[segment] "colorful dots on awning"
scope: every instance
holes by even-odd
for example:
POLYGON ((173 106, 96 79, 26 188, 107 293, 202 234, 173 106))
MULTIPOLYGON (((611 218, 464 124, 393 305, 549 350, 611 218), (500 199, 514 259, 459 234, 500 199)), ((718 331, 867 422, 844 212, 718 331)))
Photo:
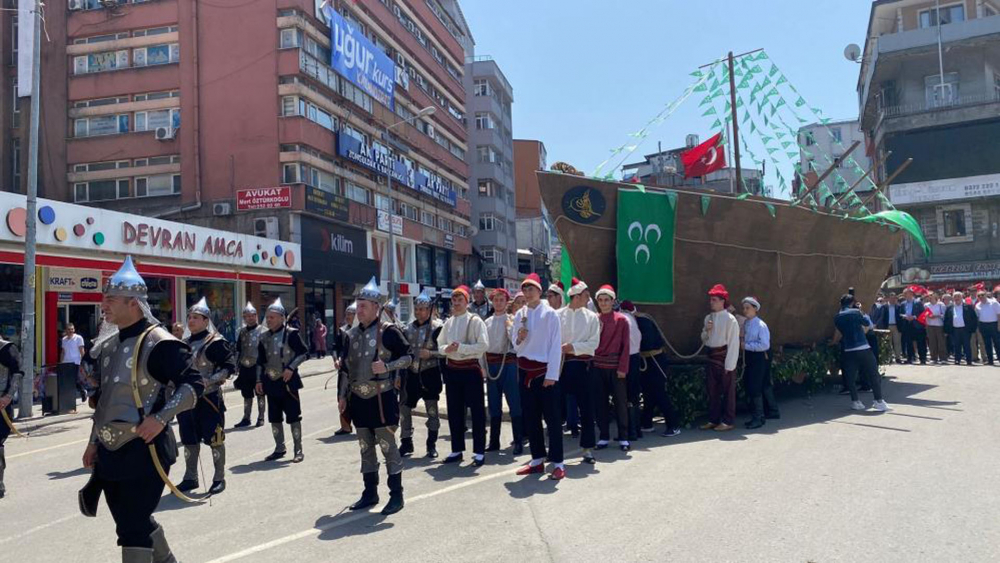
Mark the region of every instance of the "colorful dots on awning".
POLYGON ((284 250, 282 246, 280 245, 276 245, 275 248, 274 254, 279 257, 281 256, 284 250))
POLYGON ((48 225, 52 224, 56 218, 56 214, 54 209, 50 206, 46 205, 39 208, 37 213, 39 221, 43 224, 48 225))
POLYGON ((257 264, 261 259, 260 255, 255 253, 255 254, 252 255, 252 262, 255 264, 257 264))
POLYGON ((284 254, 284 261, 286 266, 290 268, 294 266, 295 262, 294 253, 291 251, 286 251, 284 254))
POLYGON ((68 235, 67 231, 63 227, 59 227, 55 229, 54 234, 55 239, 59 242, 63 242, 67 239, 68 235))
POLYGON ((7 225, 11 233, 17 237, 24 237, 26 233, 26 209, 19 207, 8 210, 6 221, 7 225))
POLYGON ((96 245, 100 246, 104 244, 105 240, 105 236, 102 232, 98 232, 93 235, 93 241, 96 245))
POLYGON ((82 237, 85 233, 85 228, 83 224, 78 224, 73 227, 73 231, 74 235, 78 237, 82 237))
POLYGON ((278 263, 278 257, 276 256, 272 256, 270 259, 271 264, 275 267, 278 263))

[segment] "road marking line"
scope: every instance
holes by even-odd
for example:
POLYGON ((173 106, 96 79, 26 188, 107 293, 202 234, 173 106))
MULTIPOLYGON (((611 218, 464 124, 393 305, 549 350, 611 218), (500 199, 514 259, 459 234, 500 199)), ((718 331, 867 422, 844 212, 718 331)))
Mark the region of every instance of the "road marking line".
MULTIPOLYGON (((314 527, 233 553, 212 560, 208 563, 226 563, 240 559, 298 540, 307 538, 311 536, 317 536, 326 531, 352 523, 369 516, 374 516, 379 513, 363 512, 351 515, 322 526, 314 527)), ((434 491, 415 496, 406 500, 408 505, 482 483, 506 476, 513 476, 516 469, 506 468, 504 470, 481 476, 434 491)), ((566 457, 572 457, 583 452, 580 448, 566 453, 566 457)))
POLYGON ((44 452, 69 446, 87 443, 90 439, 81 440, 65 443, 21 453, 7 456, 7 459, 13 459, 44 452))
POLYGON ((73 515, 67 516, 35 527, 25 531, 17 535, 6 538, 0 539, 0 545, 12 541, 21 539, 31 534, 76 518, 80 515, 73 515))

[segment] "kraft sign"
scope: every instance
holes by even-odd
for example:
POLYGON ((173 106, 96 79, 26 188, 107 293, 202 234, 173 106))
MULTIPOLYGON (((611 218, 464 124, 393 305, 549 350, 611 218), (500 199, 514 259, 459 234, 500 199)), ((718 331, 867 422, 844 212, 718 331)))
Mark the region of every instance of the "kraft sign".
POLYGON ((84 271, 55 268, 51 268, 48 277, 48 290, 60 292, 95 292, 100 291, 101 286, 99 272, 88 272, 84 271))
POLYGON ((291 186, 277 186, 279 187, 243 189, 237 191, 237 211, 243 211, 262 210, 266 209, 287 208, 291 207, 291 186))
POLYGON ((331 55, 330 66, 339 74, 353 83, 386 107, 394 110, 394 90, 396 78, 396 64, 380 49, 366 37, 358 26, 348 21, 328 5, 324 10, 330 27, 331 55))

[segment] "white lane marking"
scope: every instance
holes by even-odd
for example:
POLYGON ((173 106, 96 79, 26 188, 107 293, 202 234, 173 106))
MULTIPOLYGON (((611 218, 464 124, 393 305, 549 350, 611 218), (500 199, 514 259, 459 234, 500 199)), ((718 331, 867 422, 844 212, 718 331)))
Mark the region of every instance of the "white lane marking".
POLYGON ((82 439, 84 440, 79 440, 38 449, 7 456, 7 459, 14 459, 26 456, 44 452, 69 446, 88 443, 89 439, 82 439))
MULTIPOLYGON (((317 536, 326 531, 346 525, 377 513, 364 512, 351 515, 321 526, 315 527, 292 534, 211 560, 209 563, 226 563, 240 559, 295 541, 313 536, 317 536)), ((515 470, 508 468, 501 471, 481 476, 407 499, 408 505, 492 480, 501 477, 514 475, 515 470)), ((566 453, 564 457, 572 457, 583 452, 580 448, 566 453)))
POLYGON ((80 515, 73 514, 35 527, 20 533, 20 534, 6 538, 0 539, 0 545, 12 541, 21 539, 29 535, 71 520, 76 518, 80 515))

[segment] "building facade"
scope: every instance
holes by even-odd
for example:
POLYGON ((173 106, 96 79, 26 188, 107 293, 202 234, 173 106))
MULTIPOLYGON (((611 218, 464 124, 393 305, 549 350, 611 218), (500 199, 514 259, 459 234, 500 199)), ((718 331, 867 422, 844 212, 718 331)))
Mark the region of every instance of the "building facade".
POLYGON ((519 274, 538 273, 546 287, 551 276, 553 228, 551 218, 541 198, 536 172, 545 170, 547 166, 547 153, 543 142, 535 140, 514 140, 514 165, 516 220, 517 262, 519 274))
POLYGON ((856 184, 855 193, 865 199, 872 191, 872 183, 865 181, 858 182, 871 167, 871 160, 865 152, 865 138, 856 119, 807 124, 798 130, 798 143, 800 150, 800 170, 811 185, 832 165, 836 165, 835 170, 824 179, 824 184, 831 194, 838 196, 856 184), (850 153, 850 159, 843 158, 845 151, 855 142, 860 142, 860 146, 850 153), (863 171, 858 173, 855 163, 863 171))
POLYGON ((992 0, 970 0, 940 3, 912 0, 880 0, 873 3, 859 79, 860 126, 868 138, 868 151, 879 164, 876 170, 877 182, 883 182, 911 157, 914 162, 891 181, 888 196, 893 205, 914 215, 933 251, 928 257, 907 237, 894 269, 897 284, 916 282, 953 286, 977 281, 1000 282, 1000 142, 1000 6, 992 0))
MULTIPOLYGON (((627 182, 635 182, 664 187, 682 187, 708 189, 721 193, 735 193, 735 167, 726 167, 710 173, 703 177, 685 178, 681 154, 700 144, 699 135, 689 134, 686 138, 685 146, 667 150, 659 150, 655 153, 644 156, 643 161, 624 165, 622 168, 623 180, 627 182)), ((762 194, 762 170, 745 168, 741 166, 743 182, 753 194, 762 194)))
MULTIPOLYGON (((413 296, 426 286, 438 291, 464 279, 467 258, 471 255, 466 118, 462 32, 436 0, 333 1, 333 21, 313 0, 264 0, 265 4, 203 4, 167 0, 129 1, 67 0, 68 4, 47 12, 46 26, 51 40, 42 42, 42 120, 39 193, 44 197, 302 243, 303 263, 291 296, 301 311, 335 325, 357 287, 375 273, 387 291, 389 278, 396 280, 404 317, 409 315, 413 296), (345 68, 353 45, 388 57, 380 69, 383 90, 375 91, 345 68), (390 253, 395 255, 396 275, 389 276, 390 253), (331 27, 348 48, 331 41, 331 27), (391 228, 396 248, 387 249, 391 228)), ((4 185, 24 189, 26 99, 22 99, 16 128, 4 122, 4 185)), ((11 95, 10 73, 4 75, 4 95, 11 95)))

